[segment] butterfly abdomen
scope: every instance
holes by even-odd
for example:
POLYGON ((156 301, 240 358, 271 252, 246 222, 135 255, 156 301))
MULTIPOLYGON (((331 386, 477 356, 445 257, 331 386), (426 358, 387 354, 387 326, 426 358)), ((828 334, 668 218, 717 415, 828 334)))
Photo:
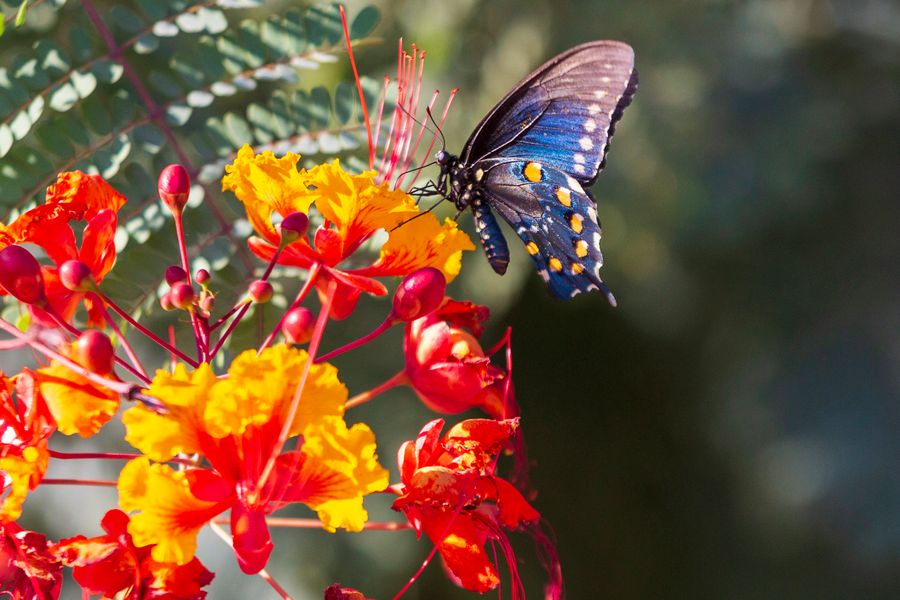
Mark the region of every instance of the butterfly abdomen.
POLYGON ((510 258, 509 251, 506 241, 498 224, 490 209, 485 205, 481 199, 476 197, 470 203, 474 216, 475 228, 479 235, 487 258, 494 271, 501 275, 505 274, 510 258))

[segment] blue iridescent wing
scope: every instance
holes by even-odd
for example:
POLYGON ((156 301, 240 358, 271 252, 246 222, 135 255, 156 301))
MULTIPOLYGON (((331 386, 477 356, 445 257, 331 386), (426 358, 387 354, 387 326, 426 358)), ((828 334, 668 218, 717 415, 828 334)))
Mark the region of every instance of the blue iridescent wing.
POLYGON ((614 41, 597 41, 580 45, 552 59, 519 83, 478 125, 463 150, 460 161, 474 169, 485 159, 508 157, 534 161, 568 174, 587 186, 591 186, 604 165, 606 153, 617 121, 634 94, 637 84, 633 49, 626 44, 614 41))
POLYGON ((527 177, 535 178, 536 162, 498 159, 488 164, 484 177, 485 189, 490 205, 508 221, 525 244, 526 250, 534 261, 538 271, 554 295, 562 299, 568 299, 582 292, 600 290, 612 305, 616 304, 615 298, 600 278, 599 270, 604 260, 599 246, 601 234, 593 199, 577 179, 557 169, 541 167, 539 181, 529 181, 527 177))

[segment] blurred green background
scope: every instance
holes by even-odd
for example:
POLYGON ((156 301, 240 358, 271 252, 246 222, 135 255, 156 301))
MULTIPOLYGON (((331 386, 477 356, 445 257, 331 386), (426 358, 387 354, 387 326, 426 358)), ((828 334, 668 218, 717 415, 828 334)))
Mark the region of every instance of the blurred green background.
MULTIPOLYGON (((626 41, 635 48, 641 85, 616 134, 607 168, 593 190, 604 229, 604 278, 620 302, 614 310, 596 293, 563 303, 552 299, 516 243, 509 274, 502 280, 490 271, 481 253, 470 253, 453 293, 493 307, 488 346, 512 325, 516 384, 538 497, 535 505, 556 530, 568 598, 896 598, 900 593, 900 276, 900 5, 891 0, 799 0, 693 1, 383 0, 379 44, 357 51, 360 70, 375 78, 392 73, 398 35, 428 51, 425 87, 462 88, 444 130, 450 151, 459 151, 475 124, 521 77, 558 52, 585 41, 605 38, 626 41)), ((279 530, 271 572, 299 598, 318 598, 323 587, 336 580, 382 599, 395 594, 431 548, 407 532, 355 535, 279 530)), ((393 451, 402 440, 411 438, 431 416, 405 391, 394 391, 349 415, 374 425, 384 463, 395 470, 393 451)), ((383 381, 401 366, 398 331, 380 344, 337 361, 354 392, 383 381)), ((262 580, 240 577, 218 540, 204 536, 200 555, 217 573, 211 598, 270 597, 262 580)), ((404 598, 449 599, 474 597, 450 585, 435 562, 404 598)), ((334 344, 382 318, 385 304, 365 302, 358 319, 336 325, 328 334, 334 344)), ((529 542, 516 541, 530 598, 540 597, 542 577, 529 542)), ((64 491, 42 489, 35 501, 56 507, 72 499, 64 491)), ((372 502, 374 518, 394 519, 383 498, 372 502)), ((349 1, 351 15, 363 4, 349 1)))

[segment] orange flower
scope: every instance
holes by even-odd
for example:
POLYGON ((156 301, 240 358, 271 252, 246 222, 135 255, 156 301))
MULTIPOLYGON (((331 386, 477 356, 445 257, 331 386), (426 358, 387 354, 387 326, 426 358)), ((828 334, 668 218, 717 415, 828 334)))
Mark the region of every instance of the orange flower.
POLYGON ((561 581, 554 549, 537 527, 541 516, 510 483, 495 474, 497 457, 518 428, 518 419, 499 420, 479 419, 466 420, 453 427, 441 438, 444 421, 439 419, 425 425, 416 440, 405 442, 398 453, 402 487, 392 508, 404 513, 418 534, 425 533, 437 547, 446 568, 454 582, 467 589, 483 593, 498 587, 500 580, 496 565, 485 548, 486 543, 495 542, 500 546, 510 570, 513 598, 524 597, 516 569, 516 559, 504 530, 526 529, 543 547, 552 577, 547 589, 547 598, 560 598, 561 581))
MULTIPOLYGON (((56 314, 70 321, 84 293, 73 292, 64 287, 59 280, 58 267, 67 260, 78 259, 89 267, 98 284, 112 267, 116 256, 114 238, 117 225, 117 212, 127 200, 98 175, 90 175, 77 171, 59 173, 57 182, 47 189, 45 203, 24 213, 8 226, 0 226, 0 248, 17 243, 32 243, 42 247, 56 267, 42 266, 47 299, 56 314), (76 234, 71 225, 72 221, 86 221, 80 236, 82 246, 77 245, 76 234)), ((105 320, 90 298, 85 298, 90 325, 102 327, 105 320)), ((29 310, 44 325, 57 326, 40 308, 29 306, 29 310)))
POLYGON ((337 370, 329 364, 310 365, 307 353, 279 344, 258 355, 252 350, 235 357, 227 378, 218 378, 205 363, 190 375, 180 364, 173 375, 160 371, 146 393, 159 399, 168 411, 163 415, 139 405, 123 414, 127 440, 155 461, 167 461, 177 453, 201 453, 212 468, 177 471, 143 457, 132 461, 123 469, 118 483, 122 509, 141 511, 133 517, 128 529, 138 544, 154 544, 153 559, 183 564, 193 556, 198 530, 215 516, 230 508, 234 549, 242 570, 253 574, 264 567, 273 548, 264 516, 290 503, 303 503, 317 511, 325 529, 361 530, 367 518, 362 496, 388 487, 388 473, 376 462, 374 433, 362 423, 347 427, 342 417, 347 396, 346 387, 337 379, 337 370), (279 435, 286 428, 290 436, 298 438, 297 449, 280 452, 279 435), (290 412, 298 385, 307 367, 308 373, 295 413, 290 412))
MULTIPOLYGON (((34 490, 42 479, 49 462, 48 440, 57 427, 42 397, 36 393, 33 376, 30 371, 24 370, 14 378, 7 378, 0 372, 0 479, 4 498, 0 510, 0 522, 13 521, 20 516, 23 504, 29 490, 34 490)), ((0 574, 4 567, 0 563, 0 574)))
POLYGON ((115 509, 107 512, 100 524, 107 535, 90 538, 79 536, 63 540, 49 549, 65 565, 73 568, 73 576, 87 594, 102 594, 104 598, 112 598, 119 594, 123 597, 135 600, 162 598, 169 600, 202 600, 207 594, 201 588, 209 584, 215 576, 195 558, 181 566, 169 563, 161 563, 152 559, 152 546, 137 547, 127 529, 129 518, 124 512, 115 509))
POLYGON ((361 292, 383 297, 387 292, 386 287, 373 277, 402 276, 424 267, 440 269, 449 283, 460 272, 462 251, 475 249, 469 237, 457 228, 455 221, 447 218, 442 225, 432 213, 422 215, 413 199, 406 193, 374 182, 375 172, 352 175, 344 171, 337 161, 297 172, 296 166, 299 156, 290 153, 279 159, 270 152, 255 155, 248 145, 239 151, 234 163, 226 167, 222 190, 232 190, 244 206, 250 221, 259 237, 250 237, 249 247, 260 258, 271 261, 282 239, 270 220, 274 212, 284 217, 293 212, 307 213, 313 203, 324 220, 314 233, 312 243, 305 237, 287 245, 277 259, 277 263, 309 269, 315 264, 322 268, 316 282, 320 294, 324 294, 331 281, 338 281, 338 287, 331 311, 333 318, 344 318, 352 312, 361 292), (366 267, 354 254, 379 231, 388 231, 388 238, 380 247, 379 257, 366 267))
POLYGON ((404 343, 406 379, 424 404, 437 412, 453 414, 477 407, 496 419, 509 416, 504 396, 504 385, 508 376, 503 370, 492 365, 476 338, 483 330, 483 323, 488 317, 488 308, 474 304, 447 299, 439 309, 407 325, 404 343))

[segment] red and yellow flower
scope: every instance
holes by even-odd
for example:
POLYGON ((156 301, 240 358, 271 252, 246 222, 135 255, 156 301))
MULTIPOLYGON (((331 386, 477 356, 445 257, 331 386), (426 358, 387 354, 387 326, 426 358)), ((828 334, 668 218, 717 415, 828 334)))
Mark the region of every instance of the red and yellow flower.
POLYGON ((342 418, 348 390, 337 378, 337 370, 330 364, 311 365, 307 353, 280 345, 268 349, 258 356, 251 350, 235 358, 226 377, 218 378, 207 363, 189 374, 180 364, 173 374, 160 371, 146 393, 160 400, 167 412, 163 415, 141 405, 125 412, 126 439, 147 456, 129 462, 119 476, 120 507, 135 512, 128 528, 137 545, 155 544, 152 555, 156 561, 183 564, 193 558, 198 530, 215 516, 230 509, 234 548, 242 570, 253 574, 264 567, 273 547, 264 516, 290 503, 303 503, 316 510, 325 529, 360 531, 367 519, 362 496, 387 488, 389 474, 377 462, 374 434, 364 423, 348 427, 342 418), (160 462, 171 460, 177 454, 202 454, 210 467, 176 470, 160 462), (296 449, 282 452, 282 431, 297 439, 296 449))
POLYGON ((48 441, 57 426, 41 395, 37 392, 32 373, 26 369, 12 379, 0 374, 0 478, 3 500, 0 506, 0 522, 14 521, 19 518, 27 494, 38 486, 47 470, 49 459, 48 441))
MULTIPOLYGON (((441 438, 444 421, 439 419, 425 425, 416 440, 403 443, 398 454, 402 486, 392 508, 402 512, 420 535, 423 531, 436 546, 451 578, 461 587, 482 593, 498 587, 500 580, 496 565, 485 548, 488 542, 497 543, 505 556, 512 578, 512 597, 521 597, 521 587, 516 570, 516 559, 504 530, 526 530, 542 543, 546 540, 537 527, 541 516, 513 485, 495 474, 497 457, 518 428, 518 419, 497 420, 487 419, 466 420, 453 427, 441 438)), ((558 562, 551 558, 552 583, 548 586, 548 598, 558 598, 560 591, 558 562)), ((544 544, 545 550, 552 550, 552 546, 544 544)))
POLYGON ((455 221, 447 219, 442 223, 431 213, 421 214, 414 200, 403 191, 391 189, 387 183, 375 184, 375 171, 352 175, 343 170, 337 161, 297 171, 299 156, 291 152, 278 159, 270 151, 255 155, 249 146, 243 146, 232 165, 227 166, 222 189, 232 191, 244 205, 249 221, 258 235, 250 238, 249 247, 260 258, 270 261, 281 244, 280 234, 271 221, 273 214, 278 213, 282 218, 294 212, 308 213, 313 203, 324 220, 314 233, 312 242, 304 237, 286 246, 277 259, 277 263, 307 269, 317 264, 321 269, 316 282, 320 294, 324 294, 332 280, 338 285, 331 313, 334 318, 343 318, 352 313, 361 292, 383 297, 388 291, 375 277, 405 275, 424 267, 438 268, 450 282, 460 271, 462 251, 475 249, 468 236, 458 229, 455 221), (381 245, 378 258, 367 265, 354 254, 379 231, 388 231, 387 240, 381 245))
POLYGON ((73 576, 87 595, 100 594, 105 598, 121 597, 137 600, 164 598, 168 600, 202 600, 207 594, 201 589, 210 583, 214 576, 195 558, 182 565, 158 562, 152 558, 152 546, 137 546, 128 532, 129 517, 121 511, 113 509, 107 512, 101 522, 105 535, 89 538, 78 536, 61 541, 50 548, 50 552, 66 566, 73 568, 73 576))

